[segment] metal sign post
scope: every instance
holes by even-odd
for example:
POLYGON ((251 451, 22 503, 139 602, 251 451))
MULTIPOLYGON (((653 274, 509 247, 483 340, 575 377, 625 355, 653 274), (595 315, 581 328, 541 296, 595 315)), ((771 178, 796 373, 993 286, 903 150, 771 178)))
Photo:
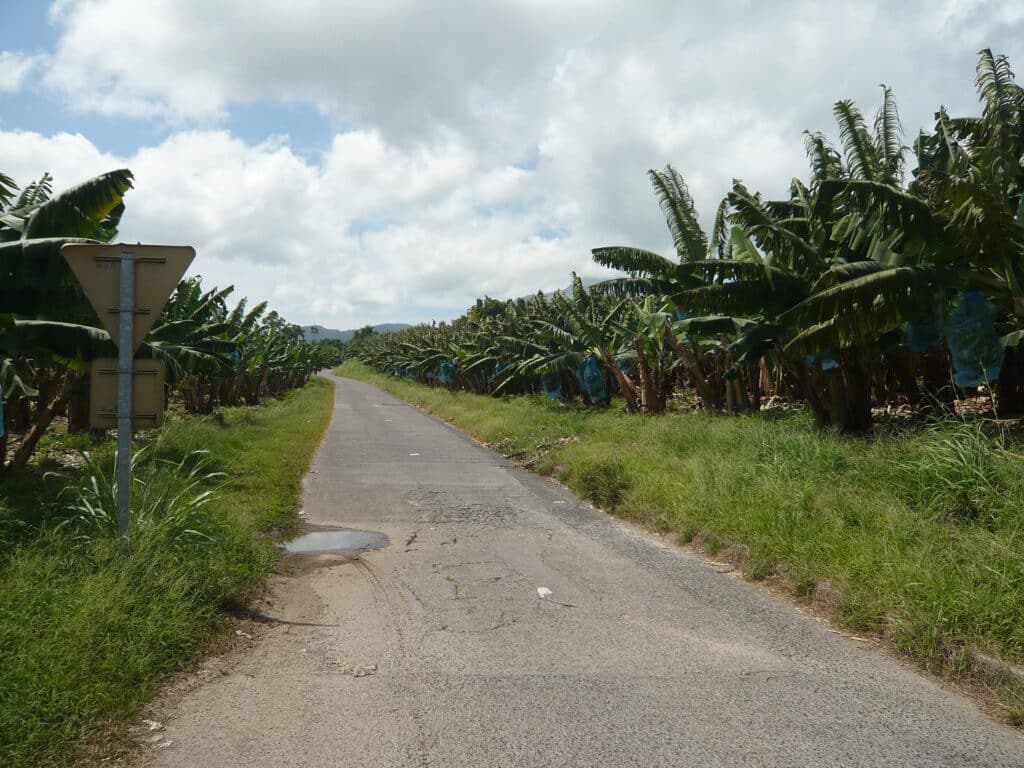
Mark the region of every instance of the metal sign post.
POLYGON ((117 485, 117 522, 119 534, 127 533, 130 520, 131 500, 131 459, 133 374, 135 293, 135 254, 129 251, 121 251, 120 256, 119 298, 118 349, 118 372, 117 423, 118 427, 116 479, 117 485))

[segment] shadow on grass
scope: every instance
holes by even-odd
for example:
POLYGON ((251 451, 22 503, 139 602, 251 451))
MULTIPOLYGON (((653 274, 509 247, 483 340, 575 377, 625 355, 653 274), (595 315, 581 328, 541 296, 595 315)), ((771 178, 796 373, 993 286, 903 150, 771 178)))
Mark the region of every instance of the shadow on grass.
POLYGON ((75 476, 75 472, 65 473, 56 473, 40 467, 31 467, 20 473, 7 476, 0 480, 0 561, 4 560, 9 553, 20 544, 35 538, 40 530, 59 516, 59 494, 75 476))

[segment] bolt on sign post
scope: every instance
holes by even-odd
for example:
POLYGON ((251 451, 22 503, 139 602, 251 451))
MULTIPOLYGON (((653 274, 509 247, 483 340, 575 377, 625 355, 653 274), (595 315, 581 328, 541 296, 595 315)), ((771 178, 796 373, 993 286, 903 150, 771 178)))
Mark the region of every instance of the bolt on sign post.
POLYGON ((112 244, 65 244, 61 251, 105 328, 118 347, 118 358, 92 360, 90 372, 90 427, 104 429, 117 425, 117 521, 119 533, 126 534, 130 521, 131 495, 131 429, 160 426, 163 418, 164 365, 159 361, 134 359, 135 352, 153 326, 170 296, 195 256, 194 248, 174 246, 112 244))

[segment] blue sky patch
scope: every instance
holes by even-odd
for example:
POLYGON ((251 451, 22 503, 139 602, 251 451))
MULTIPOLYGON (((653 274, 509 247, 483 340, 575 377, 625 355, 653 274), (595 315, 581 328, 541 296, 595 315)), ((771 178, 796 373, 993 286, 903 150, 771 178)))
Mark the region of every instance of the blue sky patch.
POLYGON ((391 226, 394 222, 391 217, 384 215, 371 215, 353 219, 345 233, 351 237, 358 237, 364 234, 374 232, 385 230, 391 226))
POLYGON ((308 161, 317 161, 322 153, 329 149, 334 132, 329 118, 321 113, 312 102, 279 103, 267 102, 248 103, 229 106, 229 117, 224 126, 235 136, 251 144, 259 143, 271 136, 284 135, 289 136, 289 146, 291 150, 308 161))
POLYGON ((513 165, 515 167, 525 171, 533 171, 537 169, 540 159, 540 146, 535 144, 518 160, 513 165))
POLYGON ((500 215, 520 216, 542 207, 546 203, 543 194, 527 198, 520 198, 487 205, 474 205, 474 212, 485 219, 500 215))
POLYGON ((49 5, 41 0, 4 0, 2 11, 3 23, 0 27, 0 50, 15 51, 25 53, 36 53, 53 48, 58 36, 58 29, 49 22, 47 11, 49 5))
MULTIPOLYGON (((181 128, 224 128, 248 144, 257 144, 273 136, 288 135, 291 150, 308 161, 316 161, 330 146, 334 131, 329 118, 321 114, 312 102, 283 103, 268 101, 229 105, 227 120, 217 125, 170 126, 161 118, 110 117, 73 111, 65 108, 57 95, 46 93, 38 83, 39 72, 31 72, 21 90, 13 93, 0 93, 0 130, 9 131, 21 130, 53 135, 61 132, 79 133, 87 137, 102 151, 127 157, 143 147, 158 144, 181 128)), ((0 27, 0 50, 26 55, 53 52, 61 29, 49 21, 46 3, 36 0, 3 0, 3 23, 0 27)))
POLYGON ((567 238, 571 234, 568 228, 561 225, 548 224, 539 228, 535 234, 539 239, 548 241, 567 238))
POLYGON ((84 135, 102 151, 123 156, 132 154, 143 146, 150 146, 159 143, 173 132, 161 122, 140 120, 121 117, 113 118, 92 114, 80 114, 65 109, 54 99, 40 92, 31 83, 17 93, 0 94, 0 130, 9 131, 19 130, 36 132, 46 136, 63 132, 84 135))

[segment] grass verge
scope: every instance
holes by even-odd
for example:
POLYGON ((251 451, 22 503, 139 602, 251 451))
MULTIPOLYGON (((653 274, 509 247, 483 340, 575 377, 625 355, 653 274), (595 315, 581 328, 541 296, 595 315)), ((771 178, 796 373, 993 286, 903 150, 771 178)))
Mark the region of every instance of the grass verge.
POLYGON ((981 425, 952 421, 867 440, 817 432, 805 414, 794 412, 779 416, 727 417, 685 412, 657 417, 629 415, 615 409, 589 410, 531 397, 501 399, 431 388, 381 375, 350 361, 337 373, 373 383, 440 416, 542 474, 553 474, 578 494, 617 515, 697 543, 712 556, 726 554, 753 579, 776 578, 802 600, 816 603, 841 624, 856 632, 878 633, 889 646, 934 672, 977 683, 1011 723, 1024 723, 1024 689, 1010 677, 998 680, 980 660, 990 656, 1018 665, 1024 662, 1024 476, 1020 443, 986 435, 981 425))
MULTIPOLYGON (((301 479, 331 415, 333 397, 330 383, 318 378, 304 388, 257 409, 231 408, 209 416, 172 418, 161 431, 146 435, 148 459, 140 469, 147 493, 170 500, 187 488, 195 450, 207 450, 206 467, 227 474, 210 500, 173 529, 167 525, 140 526, 125 542, 112 537, 102 525, 58 525, 67 515, 69 497, 60 488, 81 484, 84 469, 65 478, 30 475, 0 484, 0 671, 0 766, 68 765, 129 746, 128 725, 165 677, 188 664, 226 624, 228 610, 248 601, 259 589, 276 559, 276 547, 257 534, 268 528, 285 526, 294 522, 301 479)), ((97 445, 92 456, 100 466, 112 462, 111 445, 97 445)), ((210 487, 203 481, 191 494, 201 494, 210 487)))

